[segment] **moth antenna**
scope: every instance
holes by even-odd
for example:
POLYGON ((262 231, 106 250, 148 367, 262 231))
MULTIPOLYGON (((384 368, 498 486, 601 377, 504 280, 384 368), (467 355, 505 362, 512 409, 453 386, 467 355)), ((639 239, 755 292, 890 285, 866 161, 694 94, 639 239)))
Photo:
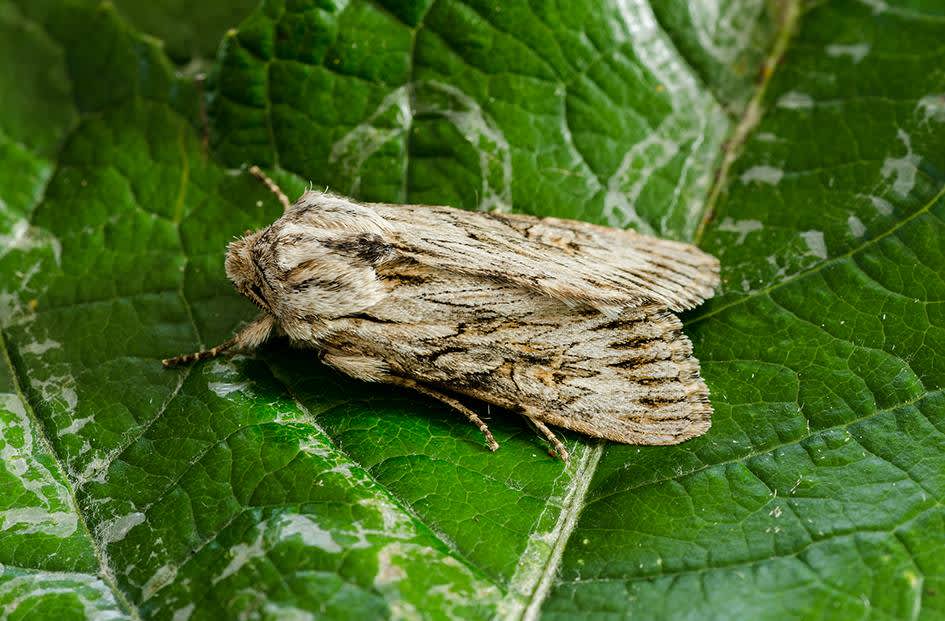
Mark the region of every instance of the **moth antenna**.
POLYGON ((269 177, 257 166, 254 165, 249 168, 249 172, 258 179, 276 196, 283 208, 284 212, 290 209, 291 203, 288 197, 274 181, 269 177))
POLYGON ((274 319, 269 314, 262 314, 249 324, 245 326, 229 339, 210 349, 163 359, 161 364, 166 368, 187 364, 215 357, 233 350, 253 350, 267 340, 274 326, 274 319))
POLYGON ((162 364, 165 368, 169 368, 181 365, 188 364, 202 360, 213 358, 232 349, 236 342, 236 337, 233 337, 216 346, 209 349, 164 359, 162 360, 162 364))

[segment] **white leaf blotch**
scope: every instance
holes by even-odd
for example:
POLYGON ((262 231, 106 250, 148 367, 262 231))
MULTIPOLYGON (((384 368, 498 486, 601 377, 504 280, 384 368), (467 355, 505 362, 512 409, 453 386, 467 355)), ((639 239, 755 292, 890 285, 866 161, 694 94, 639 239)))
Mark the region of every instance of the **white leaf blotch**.
POLYGON ((906 148, 906 154, 898 158, 887 157, 880 172, 885 179, 893 178, 892 188, 894 193, 901 197, 907 196, 914 187, 917 170, 921 158, 913 152, 909 134, 901 129, 897 131, 897 136, 906 148))
POLYGON ((870 51, 871 47, 868 43, 861 43, 857 44, 831 44, 826 47, 826 52, 828 56, 835 57, 849 57, 855 65, 860 63, 870 51))
POLYGON ((866 227, 860 219, 854 215, 850 215, 847 222, 851 235, 858 238, 863 236, 866 230, 866 227))
POLYGON ((333 539, 331 532, 320 527, 318 523, 308 516, 299 514, 285 514, 280 521, 279 528, 282 539, 299 536, 304 544, 309 547, 314 547, 329 553, 337 553, 342 551, 342 547, 333 539))
POLYGON ((740 177, 740 181, 744 184, 755 182, 773 185, 777 185, 783 177, 784 172, 782 169, 766 165, 758 165, 745 170, 740 177))
POLYGON ((755 135, 755 137, 758 141, 765 142, 779 142, 783 140, 775 134, 770 132, 760 132, 755 135))
POLYGON ((821 259, 826 259, 828 255, 823 232, 815 230, 810 230, 800 233, 811 254, 821 259))
POLYGON ((940 123, 945 123, 945 93, 927 95, 921 98, 917 104, 916 111, 922 113, 924 122, 934 121, 940 123))
POLYGON ((881 215, 887 216, 893 213, 894 209, 893 205, 888 201, 881 197, 870 195, 858 195, 868 199, 876 211, 881 215))
POLYGON ((218 360, 206 367, 206 373, 208 380, 207 387, 219 397, 226 398, 231 394, 238 393, 248 397, 252 397, 251 382, 245 381, 245 376, 241 374, 231 360, 224 361, 218 360))
POLYGON ((53 349, 57 349, 61 347, 61 343, 50 339, 44 339, 46 340, 30 342, 22 347, 18 350, 22 353, 40 356, 53 349))
POLYGON ((780 108, 791 109, 808 109, 813 107, 814 101, 810 95, 794 91, 789 91, 779 98, 776 105, 780 108))
POLYGON ((176 576, 179 568, 175 565, 167 564, 158 568, 152 576, 146 581, 141 590, 141 598, 143 602, 147 600, 160 590, 172 583, 176 576))
POLYGON ((718 227, 719 231, 737 233, 739 236, 735 243, 742 244, 750 233, 761 230, 764 228, 760 221, 751 219, 739 220, 734 220, 730 218, 725 218, 718 227))
POLYGON ((120 516, 108 521, 102 523, 97 529, 99 536, 103 543, 107 545, 124 539, 128 532, 145 520, 145 514, 140 512, 133 512, 126 515, 120 516))
POLYGON ((0 511, 0 532, 14 529, 17 534, 27 534, 42 533, 59 538, 66 538, 73 534, 77 527, 77 514, 69 512, 51 512, 43 507, 19 507, 0 511))

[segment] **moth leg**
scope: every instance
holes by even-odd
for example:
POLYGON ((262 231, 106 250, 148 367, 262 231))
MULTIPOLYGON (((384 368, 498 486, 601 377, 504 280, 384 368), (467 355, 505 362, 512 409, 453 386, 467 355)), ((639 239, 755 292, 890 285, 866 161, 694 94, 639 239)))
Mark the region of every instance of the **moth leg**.
POLYGON ((526 416, 552 445, 554 453, 566 463, 569 459, 569 454, 563 443, 560 440, 544 423, 537 418, 530 415, 526 412, 526 416))
POLYGON ((265 314, 260 316, 237 332, 234 336, 220 344, 209 349, 173 357, 162 360, 162 365, 166 368, 194 362, 215 357, 233 350, 240 351, 248 351, 256 348, 267 339, 274 325, 272 316, 265 314))
POLYGON ((254 165, 249 168, 249 172, 263 183, 275 195, 283 207, 284 212, 289 210, 291 204, 287 196, 275 182, 269 177, 257 166, 254 165))
POLYGON ((479 429, 485 437, 489 449, 493 451, 498 450, 499 446, 485 422, 474 412, 454 398, 409 378, 400 377, 392 374, 386 364, 374 358, 329 352, 322 353, 321 359, 326 363, 354 378, 372 382, 386 383, 409 388, 440 401, 448 405, 463 415, 479 429))
POLYGON ((389 381, 402 386, 411 388, 423 394, 438 400, 450 406, 463 415, 483 433, 490 451, 495 451, 500 447, 485 422, 474 412, 456 399, 438 391, 418 383, 410 379, 394 377, 389 381))

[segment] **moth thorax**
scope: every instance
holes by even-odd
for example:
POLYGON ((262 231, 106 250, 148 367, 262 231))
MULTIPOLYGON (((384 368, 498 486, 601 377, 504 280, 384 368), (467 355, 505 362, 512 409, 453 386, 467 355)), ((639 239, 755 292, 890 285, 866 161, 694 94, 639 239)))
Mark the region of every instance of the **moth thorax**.
POLYGON ((225 270, 228 277, 239 291, 260 307, 269 310, 270 306, 260 286, 259 279, 252 255, 252 248, 258 237, 259 233, 252 233, 234 241, 229 244, 225 264, 225 270))
POLYGON ((248 285, 255 281, 255 271, 252 264, 252 258, 250 252, 250 245, 248 242, 250 237, 255 238, 255 234, 235 240, 228 245, 227 253, 225 261, 225 270, 228 277, 236 287, 242 289, 244 285, 248 285))

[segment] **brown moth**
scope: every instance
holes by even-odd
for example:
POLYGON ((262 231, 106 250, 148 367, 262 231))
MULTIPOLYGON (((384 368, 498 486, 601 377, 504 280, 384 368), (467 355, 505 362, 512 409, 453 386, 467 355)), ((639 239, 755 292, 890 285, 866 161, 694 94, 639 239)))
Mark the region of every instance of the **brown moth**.
POLYGON ((566 450, 547 424, 622 443, 659 445, 676 444, 708 431, 712 409, 690 342, 674 312, 690 308, 711 296, 718 281, 719 261, 691 245, 571 220, 467 211, 446 207, 359 203, 328 193, 308 191, 293 205, 257 168, 253 170, 281 197, 286 213, 269 227, 230 242, 224 268, 237 289, 262 309, 260 316, 219 347, 163 361, 165 366, 256 348, 275 331, 299 346, 317 349, 323 362, 356 379, 409 387, 450 405, 481 429, 492 451, 499 447, 485 423, 456 396, 467 396, 526 416, 549 441, 561 458, 568 459, 566 450))

